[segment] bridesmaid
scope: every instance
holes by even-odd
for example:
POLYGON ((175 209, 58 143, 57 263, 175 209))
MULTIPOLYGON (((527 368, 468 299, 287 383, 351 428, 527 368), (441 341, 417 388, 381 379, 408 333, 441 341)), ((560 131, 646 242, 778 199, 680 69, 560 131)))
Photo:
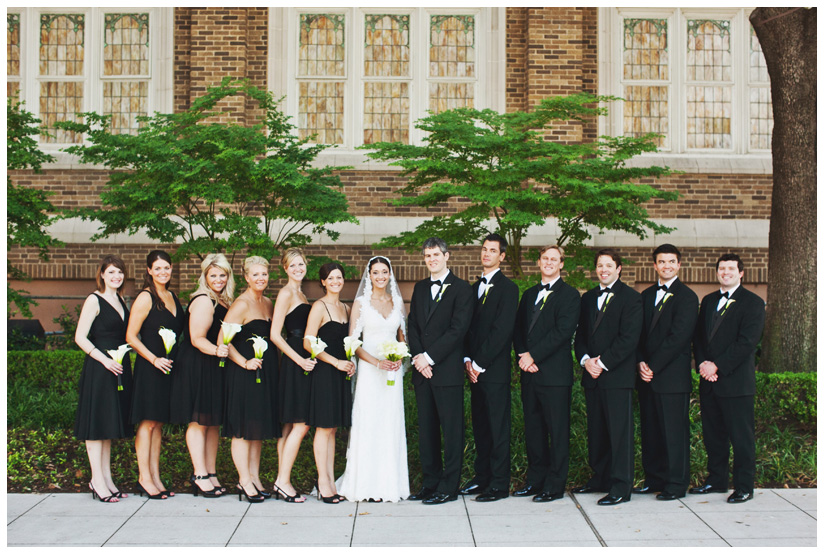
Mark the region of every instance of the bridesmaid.
POLYGON ((216 475, 216 460, 219 442, 219 427, 223 417, 224 385, 223 368, 219 366, 220 358, 228 356, 229 348, 217 339, 221 325, 234 298, 235 284, 230 265, 223 253, 207 255, 201 265, 202 271, 198 281, 199 287, 191 298, 187 309, 188 321, 188 340, 183 342, 178 356, 179 364, 172 376, 172 423, 188 424, 186 439, 193 465, 194 473, 190 479, 194 496, 217 497, 227 490, 220 485, 216 475))
POLYGON ((126 340, 138 354, 135 364, 131 422, 138 425, 135 442, 139 471, 139 478, 136 487, 141 496, 145 493, 152 499, 165 499, 175 495, 164 487, 160 477, 159 462, 161 446, 162 424, 170 421, 170 407, 171 373, 179 339, 184 327, 184 313, 177 298, 167 287, 171 278, 172 268, 170 255, 161 250, 154 250, 147 255, 147 273, 144 277, 143 289, 135 299, 127 326, 126 340), (159 331, 162 327, 175 333, 175 346, 168 356, 159 331))
POLYGON ((281 261, 289 279, 288 283, 279 291, 275 304, 270 336, 271 340, 282 352, 280 371, 280 420, 283 424, 282 435, 278 442, 278 476, 274 485, 274 492, 277 498, 283 498, 286 502, 302 503, 307 499, 299 495, 291 483, 291 471, 301 443, 308 430, 307 422, 311 377, 305 373, 312 371, 316 363, 303 348, 303 337, 310 308, 306 297, 301 290, 302 281, 306 274, 306 259, 299 248, 290 248, 285 251, 281 261), (285 328, 287 340, 281 335, 285 328))
POLYGON ((346 358, 343 342, 348 332, 348 308, 338 299, 344 284, 344 270, 339 263, 327 263, 322 266, 319 273, 321 284, 326 294, 312 305, 305 333, 304 348, 310 352, 310 342, 306 336, 316 336, 327 344, 325 351, 317 355, 318 364, 311 374, 310 404, 307 424, 316 428, 313 447, 318 473, 317 496, 326 503, 339 503, 343 498, 336 493, 334 475, 335 436, 337 427, 349 427, 351 423, 352 397, 351 383, 345 379, 355 373, 355 364, 346 358))
POLYGON ((132 377, 130 359, 127 354, 119 365, 106 351, 115 350, 126 342, 126 323, 129 317, 129 311, 121 295, 121 290, 125 281, 125 264, 121 258, 111 255, 103 258, 96 278, 97 292, 90 295, 84 303, 78 321, 74 342, 87 354, 79 381, 79 400, 74 432, 77 440, 84 440, 91 468, 92 479, 89 485, 93 498, 97 497, 103 502, 117 502, 119 498, 127 498, 127 494, 120 492, 113 481, 111 473, 111 439, 132 438, 134 430, 129 421, 132 390, 132 377))
MULTIPOLYGON (((249 287, 232 303, 224 322, 240 324, 242 328, 235 336, 230 346, 229 359, 226 364, 226 406, 224 420, 224 434, 232 438, 231 447, 232 457, 239 475, 238 491, 239 501, 244 495, 249 503, 258 503, 271 496, 262 486, 259 475, 262 440, 279 437, 280 431, 278 412, 278 369, 277 352, 268 339, 273 311, 272 301, 263 295, 269 283, 268 261, 259 256, 251 256, 244 260, 244 276, 249 287), (253 341, 256 337, 265 342, 267 347, 262 358, 255 358, 253 341)), ((222 331, 217 341, 222 342, 222 331)))

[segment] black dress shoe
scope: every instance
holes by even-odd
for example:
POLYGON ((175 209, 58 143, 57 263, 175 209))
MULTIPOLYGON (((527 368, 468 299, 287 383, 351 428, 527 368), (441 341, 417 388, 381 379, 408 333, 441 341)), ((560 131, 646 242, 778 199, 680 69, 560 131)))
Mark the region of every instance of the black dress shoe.
POLYGON ((424 487, 422 487, 418 492, 409 496, 407 500, 416 501, 423 501, 431 497, 436 491, 435 489, 424 487))
POLYGON ((656 496, 656 499, 666 501, 674 500, 685 497, 684 493, 680 495, 670 492, 663 491, 656 496))
POLYGON ((436 492, 426 499, 423 500, 423 504, 431 505, 435 505, 442 504, 448 502, 457 500, 457 494, 449 494, 442 492, 436 492))
POLYGON ((753 493, 748 493, 736 490, 728 497, 727 502, 730 503, 742 503, 753 499, 753 493))
POLYGON ((478 494, 482 493, 486 488, 474 480, 467 483, 459 490, 459 494, 463 495, 467 495, 478 494))
POLYGON ((557 493, 546 491, 538 494, 533 497, 532 501, 539 503, 549 502, 561 499, 564 497, 564 492, 557 493))
POLYGON ((612 495, 609 494, 599 500, 597 505, 607 506, 611 505, 615 505, 626 502, 630 501, 630 495, 622 496, 612 495))
POLYGON ((522 497, 533 496, 537 495, 542 492, 540 490, 537 486, 527 485, 516 491, 511 494, 515 497, 522 497))
POLYGON ((663 488, 657 488, 647 485, 639 487, 632 487, 632 493, 639 494, 650 494, 654 493, 658 491, 662 491, 663 488))
POLYGON ((495 488, 490 488, 485 491, 476 497, 474 501, 485 502, 490 502, 495 501, 509 497, 509 491, 495 488))
POLYGON ((580 494, 593 493, 606 493, 606 490, 599 489, 588 485, 581 486, 571 489, 572 493, 580 494))
POLYGON ((727 493, 727 488, 718 488, 712 485, 708 484, 703 484, 705 485, 690 488, 688 491, 691 494, 696 494, 719 493, 727 493))

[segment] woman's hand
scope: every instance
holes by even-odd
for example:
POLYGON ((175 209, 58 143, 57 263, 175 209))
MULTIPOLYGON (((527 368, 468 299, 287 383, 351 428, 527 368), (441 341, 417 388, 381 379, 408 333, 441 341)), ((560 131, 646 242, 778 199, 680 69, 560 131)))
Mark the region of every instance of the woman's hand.
POLYGON ((262 359, 252 358, 247 360, 244 364, 244 369, 252 371, 257 370, 262 367, 262 359))
POLYGON ((225 345, 221 343, 217 347, 216 352, 216 356, 220 358, 226 358, 229 354, 229 349, 228 345, 225 345))
POLYGON ((352 376, 355 372, 356 367, 352 361, 346 360, 338 360, 335 365, 336 369, 340 371, 345 372, 348 376, 352 376))
POLYGON ((101 364, 109 371, 115 375, 119 375, 123 373, 123 368, 121 364, 119 364, 111 358, 108 358, 101 361, 101 364))
POLYGON ((317 363, 317 361, 313 359, 309 358, 302 358, 301 362, 299 365, 305 372, 309 372, 313 370, 317 363))
POLYGON ((377 366, 380 370, 392 371, 396 371, 400 369, 401 365, 401 361, 391 361, 384 359, 380 360, 377 366))
POLYGON ((152 363, 153 366, 165 374, 170 374, 168 373, 172 370, 173 360, 162 357, 156 357, 152 363))

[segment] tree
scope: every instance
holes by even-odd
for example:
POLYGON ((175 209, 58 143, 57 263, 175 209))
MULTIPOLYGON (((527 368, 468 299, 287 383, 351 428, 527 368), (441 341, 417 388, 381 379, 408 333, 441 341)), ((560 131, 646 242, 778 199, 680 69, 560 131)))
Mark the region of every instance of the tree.
POLYGON ((202 260, 210 252, 226 252, 232 254, 243 249, 271 260, 284 247, 308 244, 312 234, 323 233, 335 240, 338 235, 328 224, 357 220, 348 214, 346 197, 340 190, 342 185, 334 167, 314 168, 311 162, 327 145, 311 145, 293 135, 294 127, 279 109, 272 95, 240 81, 224 79, 219 86, 210 88, 184 112, 140 117, 141 127, 136 135, 114 134, 110 128, 110 117, 85 112, 83 123, 63 122, 60 126, 86 134, 88 144, 73 146, 66 151, 79 155, 82 162, 102 165, 112 169, 106 189, 101 195, 103 208, 76 211, 83 219, 99 221, 102 227, 91 239, 145 230, 148 236, 160 242, 181 242, 173 258, 180 260, 195 256, 202 260), (223 98, 244 93, 256 101, 264 114, 261 124, 249 126, 216 121, 218 104, 223 98))
MULTIPOLYGON (((55 208, 48 200, 49 193, 39 189, 14 185, 11 176, 7 174, 7 251, 16 246, 37 248, 40 259, 47 260, 49 247, 63 246, 49 235, 45 228, 55 219, 49 214, 55 212, 55 208)), ((22 103, 13 98, 7 98, 7 170, 31 169, 39 174, 43 163, 50 162, 55 158, 40 151, 36 137, 42 133, 38 125, 40 121, 22 107, 22 103)), ((7 278, 7 314, 13 315, 12 304, 26 317, 32 317, 31 306, 37 306, 36 302, 24 295, 28 292, 12 288, 8 280, 25 280, 29 277, 19 268, 8 265, 7 278)))
POLYGON ((799 371, 816 371, 817 332, 816 304, 817 248, 816 234, 817 222, 817 160, 816 153, 817 111, 816 94, 817 8, 759 7, 751 13, 750 20, 761 44, 770 78, 774 124, 772 137, 773 185, 769 242, 768 303, 759 370, 774 372, 799 371))
POLYGON ((589 225, 602 229, 627 231, 643 238, 648 229, 662 233, 670 230, 650 220, 643 204, 653 198, 672 200, 678 196, 673 192, 662 192, 651 186, 637 183, 640 178, 665 176, 670 170, 658 167, 630 168, 624 162, 637 154, 657 149, 650 137, 604 137, 594 143, 568 143, 551 141, 546 138, 553 122, 583 121, 606 113, 598 104, 614 98, 583 94, 546 98, 531 112, 498 113, 494 111, 463 108, 432 114, 416 122, 416 127, 426 133, 423 146, 394 143, 378 143, 367 146, 369 158, 388 161, 403 168, 401 175, 409 178, 408 184, 399 191, 404 196, 391 200, 391 204, 430 207, 452 198, 469 200, 451 215, 434 217, 411 231, 383 239, 376 247, 398 246, 416 251, 427 236, 438 235, 450 243, 465 244, 476 242, 494 230, 508 239, 509 263, 517 279, 525 278, 521 264, 523 239, 531 226, 544 224, 548 218, 555 218, 561 232, 557 240, 573 256, 567 270, 593 265, 585 241, 590 238, 589 225))

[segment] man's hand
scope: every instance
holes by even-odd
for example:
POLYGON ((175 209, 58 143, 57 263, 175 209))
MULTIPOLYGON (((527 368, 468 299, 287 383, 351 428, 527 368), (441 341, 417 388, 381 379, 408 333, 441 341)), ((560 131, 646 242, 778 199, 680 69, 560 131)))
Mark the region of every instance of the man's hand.
POLYGON ((586 360, 584 366, 585 369, 594 379, 598 378, 603 371, 603 368, 598 363, 600 357, 596 356, 598 357, 593 357, 586 360))
POLYGON ((718 380, 718 367, 711 361, 705 361, 700 364, 699 369, 700 376, 706 380, 710 382, 714 382, 718 380))
POLYGON ((417 371, 423 375, 424 377, 429 379, 432 378, 432 367, 431 367, 422 353, 417 355, 413 357, 412 361, 417 371))
POLYGON ((538 368, 529 352, 524 353, 520 353, 519 356, 518 364, 521 369, 526 372, 533 373, 537 372, 538 368))
POLYGON ((646 362, 640 362, 637 366, 638 372, 642 380, 646 382, 650 382, 653 377, 653 373, 649 366, 648 366, 646 362))
POLYGON ((473 369, 472 361, 465 361, 465 371, 471 383, 477 383, 479 372, 473 369))

